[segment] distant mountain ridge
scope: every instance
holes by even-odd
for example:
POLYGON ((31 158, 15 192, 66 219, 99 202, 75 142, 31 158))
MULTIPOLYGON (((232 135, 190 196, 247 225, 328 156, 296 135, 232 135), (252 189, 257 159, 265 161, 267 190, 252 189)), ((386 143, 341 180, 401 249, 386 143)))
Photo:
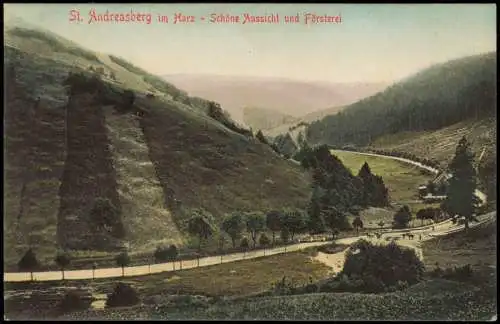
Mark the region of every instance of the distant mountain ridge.
POLYGON ((281 125, 296 122, 297 118, 280 112, 275 110, 256 107, 243 107, 243 113, 244 123, 249 126, 255 130, 262 130, 264 131, 281 125))
POLYGON ((301 117, 296 118, 287 123, 282 124, 272 128, 264 130, 264 132, 266 135, 274 137, 283 134, 289 133, 296 140, 299 133, 302 132, 304 133, 308 125, 313 122, 321 119, 329 115, 333 115, 338 112, 345 108, 345 106, 338 107, 334 107, 325 109, 316 110, 301 117))
POLYGON ((300 117, 314 111, 327 107, 347 105, 384 89, 389 84, 383 83, 336 83, 304 81, 280 78, 214 75, 206 74, 174 74, 162 76, 168 81, 194 95, 219 102, 224 109, 238 122, 244 122, 243 107, 257 107, 274 110, 281 113, 295 117, 300 117))

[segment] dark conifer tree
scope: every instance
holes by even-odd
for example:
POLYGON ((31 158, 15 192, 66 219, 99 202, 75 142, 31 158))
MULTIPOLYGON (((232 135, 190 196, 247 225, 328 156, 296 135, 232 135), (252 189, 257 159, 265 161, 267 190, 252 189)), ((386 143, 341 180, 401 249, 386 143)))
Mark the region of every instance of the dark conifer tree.
POLYGON ((453 216, 457 215, 465 217, 465 228, 468 229, 469 223, 473 217, 475 196, 474 194, 476 187, 476 174, 473 161, 474 155, 469 148, 469 144, 464 136, 459 142, 456 151, 455 155, 449 166, 449 170, 452 176, 449 182, 447 197, 443 205, 446 211, 453 216))

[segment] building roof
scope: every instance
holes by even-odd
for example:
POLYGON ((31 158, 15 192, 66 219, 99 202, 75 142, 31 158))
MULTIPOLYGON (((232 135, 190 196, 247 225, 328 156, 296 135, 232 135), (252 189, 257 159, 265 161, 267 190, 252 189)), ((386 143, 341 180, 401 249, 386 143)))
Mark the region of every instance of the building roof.
POLYGON ((434 183, 440 183, 447 182, 451 177, 451 175, 449 173, 445 172, 441 172, 431 181, 434 183))

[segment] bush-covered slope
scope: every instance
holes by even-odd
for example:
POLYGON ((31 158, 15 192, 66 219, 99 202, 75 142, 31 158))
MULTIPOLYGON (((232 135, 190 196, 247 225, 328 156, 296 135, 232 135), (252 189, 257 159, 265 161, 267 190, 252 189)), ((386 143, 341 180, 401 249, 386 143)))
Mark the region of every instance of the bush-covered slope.
POLYGON ((146 72, 132 70, 131 64, 83 49, 60 37, 41 30, 19 33, 8 27, 5 33, 5 63, 7 72, 5 153, 5 253, 7 265, 16 263, 29 246, 33 246, 42 262, 53 260, 58 245, 67 245, 70 239, 76 240, 69 248, 86 247, 97 251, 128 243, 135 250, 152 249, 159 243, 185 244, 188 236, 178 224, 196 207, 212 212, 216 222, 226 213, 238 210, 265 210, 287 206, 304 208, 310 195, 310 177, 297 166, 281 158, 266 145, 260 143, 245 131, 232 126, 226 115, 222 122, 209 116, 210 102, 200 98, 191 98, 178 89, 146 72), (97 233, 90 233, 91 211, 98 198, 108 199, 116 209, 116 225, 126 234, 122 238, 109 227, 108 243, 90 245, 97 233), (97 75, 99 86, 70 96, 63 84, 71 71, 97 75), (126 88, 135 91, 135 101, 131 110, 117 113, 126 88), (120 241, 112 243, 110 237, 118 236, 120 241), (65 226, 64 219, 72 220, 65 226))

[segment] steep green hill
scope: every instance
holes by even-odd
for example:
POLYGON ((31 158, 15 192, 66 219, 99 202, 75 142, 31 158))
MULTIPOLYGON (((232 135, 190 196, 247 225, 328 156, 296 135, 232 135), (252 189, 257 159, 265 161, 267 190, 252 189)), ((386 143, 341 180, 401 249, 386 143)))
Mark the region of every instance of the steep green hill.
POLYGON ((227 213, 239 210, 262 211, 286 206, 305 208, 310 195, 310 176, 294 164, 281 158, 266 145, 262 144, 245 131, 233 125, 223 112, 215 110, 208 100, 190 97, 183 91, 119 58, 87 50, 50 32, 13 26, 6 28, 4 45, 6 73, 5 146, 4 241, 6 264, 15 264, 30 245, 42 261, 52 261, 58 247, 106 253, 128 245, 132 252, 154 249, 159 243, 187 244, 190 240, 182 224, 194 208, 202 208, 212 213, 215 224, 227 213), (85 73, 86 78, 68 81, 69 72, 85 73), (130 103, 130 94, 125 90, 133 90, 135 99, 130 103), (104 224, 97 231, 96 222, 104 224))
POLYGON ((411 77, 391 86, 384 91, 349 106, 340 112, 313 123, 307 128, 307 139, 313 143, 325 143, 335 145, 355 144, 362 146, 369 144, 380 136, 409 131, 416 131, 435 130, 451 125, 469 118, 481 119, 495 115, 496 109, 496 53, 488 53, 455 60, 430 67, 411 77))

